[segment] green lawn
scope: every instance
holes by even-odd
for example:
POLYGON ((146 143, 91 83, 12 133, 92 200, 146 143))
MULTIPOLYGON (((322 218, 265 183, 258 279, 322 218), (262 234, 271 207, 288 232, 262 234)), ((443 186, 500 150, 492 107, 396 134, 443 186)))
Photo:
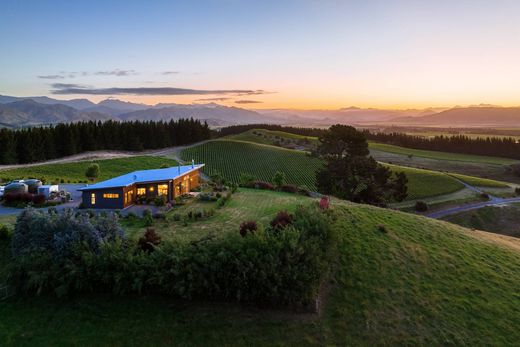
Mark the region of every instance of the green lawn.
MULTIPOLYGON (((154 226, 163 239, 175 239, 181 241, 193 241, 207 236, 220 237, 226 233, 238 231, 238 225, 245 221, 254 220, 267 225, 279 210, 294 211, 297 205, 310 202, 315 199, 294 194, 280 193, 271 191, 240 188, 224 208, 216 208, 216 202, 201 202, 196 199, 189 200, 186 205, 175 207, 168 212, 166 221, 157 221, 154 226), (181 221, 174 221, 172 217, 176 214, 183 216, 189 211, 195 212, 202 209, 215 209, 215 215, 204 220, 190 221, 187 226, 181 221)), ((127 229, 130 237, 137 238, 143 234, 146 228, 141 219, 133 221, 124 220, 123 223, 127 229)))
POLYGON ((432 159, 453 161, 477 163, 500 165, 510 165, 518 162, 518 160, 496 157, 483 156, 463 154, 453 153, 435 151, 412 149, 381 143, 369 142, 369 149, 378 150, 384 152, 409 156, 409 155, 414 156, 428 158, 432 159))
POLYGON ((0 171, 0 176, 5 182, 13 179, 34 178, 43 179, 47 182, 54 182, 63 180, 66 182, 82 182, 86 180, 85 173, 87 167, 92 163, 98 163, 100 166, 100 176, 97 180, 104 180, 130 172, 138 170, 153 169, 159 168, 164 164, 171 166, 177 165, 176 161, 164 157, 146 156, 136 156, 123 158, 100 160, 90 160, 71 163, 54 164, 38 165, 0 171))
POLYGON ((181 154, 182 158, 186 160, 194 159, 198 162, 207 164, 203 171, 210 175, 218 172, 231 182, 238 183, 241 173, 247 173, 260 180, 271 182, 274 175, 277 171, 285 173, 287 182, 300 186, 306 186, 311 189, 315 190, 315 173, 322 164, 321 160, 309 156, 304 152, 285 149, 272 146, 262 145, 246 142, 226 140, 208 142, 198 146, 185 149, 181 154))
POLYGON ((408 179, 408 195, 407 200, 413 200, 453 193, 464 188, 464 185, 451 177, 443 173, 432 171, 412 168, 382 163, 384 165, 388 167, 393 171, 397 172, 401 171, 405 173, 408 179))
MULTIPOLYGON (((146 346, 258 346, 423 345, 516 345, 520 339, 520 318, 518 289, 520 285, 520 251, 480 238, 472 231, 447 223, 414 215, 333 200, 337 215, 333 226, 340 234, 340 256, 322 315, 296 314, 288 310, 272 310, 217 303, 197 303, 175 300, 164 297, 120 297, 92 295, 63 299, 49 297, 21 298, 0 301, 0 346, 64 345, 115 346, 141 345, 146 346), (378 225, 385 225, 387 233, 380 232, 378 225)), ((307 199, 296 196, 289 202, 287 195, 270 192, 244 191, 236 195, 235 204, 224 207, 229 216, 239 215, 237 222, 244 217, 256 218, 272 211, 264 200, 271 199, 273 210, 279 207, 293 208, 307 199), (254 211, 255 201, 260 205, 261 212, 254 211), (239 194, 248 197, 240 201, 239 194)), ((0 241, 0 276, 4 270, 9 254, 5 241, 0 241)), ((219 225, 217 214, 208 226, 219 225)))

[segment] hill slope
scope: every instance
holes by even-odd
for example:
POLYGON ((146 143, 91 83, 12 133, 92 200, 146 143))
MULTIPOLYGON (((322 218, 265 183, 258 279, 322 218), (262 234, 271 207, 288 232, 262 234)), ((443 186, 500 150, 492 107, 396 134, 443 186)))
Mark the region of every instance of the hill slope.
MULTIPOLYGON (((64 299, 41 297, 0 302, 0 317, 4 318, 0 333, 1 345, 159 345, 207 346, 338 345, 514 345, 520 340, 520 310, 518 306, 520 279, 520 252, 516 249, 451 224, 418 216, 362 205, 332 201, 338 215, 333 227, 339 231, 340 255, 336 272, 322 316, 292 314, 288 312, 256 309, 232 305, 180 302, 166 298, 152 297, 130 298, 95 296, 64 299), (380 232, 378 225, 385 225, 387 233, 380 232)), ((5 241, 0 241, 0 265, 4 265, 9 255, 5 241)), ((270 201, 275 207, 287 194, 270 193, 270 201)), ((246 200, 253 205, 255 198, 246 200)), ((254 196, 255 190, 246 193, 254 196)), ((215 221, 208 219, 208 226, 215 221)), ((0 277, 4 269, 0 266, 0 277)))
MULTIPOLYGON (((232 182, 238 183, 241 173, 249 174, 257 179, 270 182, 277 171, 285 173, 287 183, 306 186, 312 190, 316 189, 315 184, 316 171, 321 167, 322 163, 319 159, 308 156, 305 152, 249 142, 222 139, 224 140, 211 141, 185 150, 181 153, 183 159, 189 161, 193 159, 197 162, 205 163, 204 172, 210 175, 218 172, 232 182)), ((443 173, 400 166, 386 164, 394 171, 404 171, 407 175, 409 180, 408 189, 408 200, 418 199, 452 193, 463 188, 462 184, 453 178, 443 173)), ((258 136, 253 135, 255 140, 258 136)))
POLYGON ((520 122, 520 107, 468 107, 466 108, 454 108, 434 114, 420 117, 408 117, 394 118, 389 122, 396 123, 416 124, 427 125, 438 125, 461 126, 467 125, 472 126, 517 126, 520 122))

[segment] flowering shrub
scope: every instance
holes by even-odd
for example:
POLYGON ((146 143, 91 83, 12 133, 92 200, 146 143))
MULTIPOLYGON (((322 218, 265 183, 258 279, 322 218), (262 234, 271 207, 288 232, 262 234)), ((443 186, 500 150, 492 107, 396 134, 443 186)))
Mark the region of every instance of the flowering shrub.
POLYGON ((324 210, 329 209, 330 203, 330 198, 327 196, 322 196, 319 203, 319 207, 324 210))

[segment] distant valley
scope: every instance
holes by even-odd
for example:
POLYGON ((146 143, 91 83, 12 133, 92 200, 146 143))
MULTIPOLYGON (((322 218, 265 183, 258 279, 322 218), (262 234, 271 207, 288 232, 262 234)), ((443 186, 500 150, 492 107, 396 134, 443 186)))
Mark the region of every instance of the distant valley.
POLYGON ((206 121, 212 127, 240 124, 268 123, 309 127, 326 127, 338 123, 362 126, 367 125, 424 126, 510 127, 520 125, 520 107, 478 106, 447 108, 435 108, 396 110, 350 107, 334 110, 262 109, 248 109, 226 106, 214 103, 202 104, 164 104, 150 105, 128 102, 115 99, 106 99, 96 104, 86 99, 59 100, 46 97, 17 97, 0 95, 0 127, 12 128, 94 120, 132 121, 136 120, 151 121, 166 121, 184 118, 192 118, 206 121))

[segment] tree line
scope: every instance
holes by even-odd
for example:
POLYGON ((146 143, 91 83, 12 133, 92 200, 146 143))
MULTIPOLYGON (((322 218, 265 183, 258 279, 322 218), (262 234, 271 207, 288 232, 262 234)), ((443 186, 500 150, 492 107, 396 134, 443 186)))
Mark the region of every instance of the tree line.
POLYGON ((256 129, 263 129, 271 131, 281 131, 299 135, 306 136, 319 137, 326 133, 327 129, 298 127, 277 125, 273 124, 249 124, 245 125, 235 125, 221 128, 218 132, 217 135, 221 137, 223 136, 234 135, 242 133, 249 130, 256 129))
POLYGON ((516 159, 520 159, 520 145, 515 138, 507 137, 480 137, 474 138, 463 135, 448 136, 442 135, 431 137, 424 137, 399 133, 372 133, 365 130, 365 134, 368 140, 410 148, 417 149, 439 151, 467 154, 481 155, 502 157, 516 159))
POLYGON ((48 127, 36 127, 16 130, 0 128, 0 164, 22 164, 59 158, 88 151, 103 150, 121 150, 136 151, 190 144, 210 138, 212 133, 207 124, 195 119, 180 119, 167 122, 142 121, 120 122, 110 120, 105 122, 93 121, 74 123, 63 123, 48 127))

